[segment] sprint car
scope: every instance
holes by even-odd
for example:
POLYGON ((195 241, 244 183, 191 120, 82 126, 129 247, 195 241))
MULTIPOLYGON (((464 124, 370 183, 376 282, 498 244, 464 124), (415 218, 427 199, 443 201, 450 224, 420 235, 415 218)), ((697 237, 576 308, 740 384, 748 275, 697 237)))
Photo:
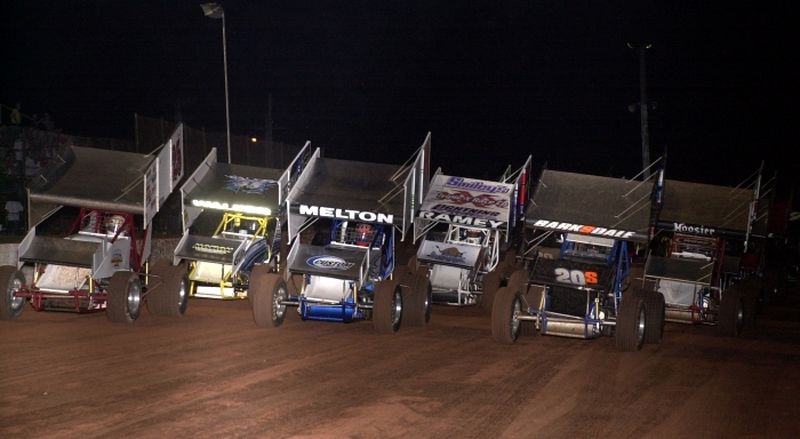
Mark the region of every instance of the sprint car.
POLYGON ((337 159, 323 157, 319 148, 312 152, 307 144, 281 178, 281 190, 287 190, 285 197, 290 248, 284 269, 279 273, 271 272, 266 265, 256 265, 251 275, 249 296, 256 325, 264 327, 280 326, 288 313, 296 313, 303 320, 347 322, 371 319, 375 329, 382 333, 395 333, 402 325, 424 325, 430 320, 431 287, 424 273, 415 272, 412 267, 395 265, 395 241, 402 241, 410 230, 415 213, 423 198, 428 181, 427 161, 430 153, 430 133, 422 144, 408 164, 402 166, 337 159), (311 243, 303 242, 298 236, 313 225, 323 233, 311 243))
POLYGON ((646 258, 643 285, 664 295, 666 306, 665 315, 668 322, 716 325, 720 334, 737 336, 746 325, 754 321, 758 287, 747 286, 755 277, 758 264, 744 262, 753 257, 758 260, 758 255, 748 253, 749 243, 764 237, 766 215, 758 213, 767 205, 759 207, 760 171, 752 179, 736 187, 713 185, 666 179, 664 184, 665 200, 657 225, 657 241, 660 245, 646 258))
POLYGON ((130 323, 137 319, 145 302, 151 313, 170 316, 180 316, 185 312, 187 303, 186 286, 182 267, 175 267, 165 258, 150 264, 152 220, 169 194, 183 175, 183 128, 181 124, 157 154, 148 155, 67 145, 59 149, 55 159, 29 189, 28 202, 32 227, 19 245, 17 266, 0 266, 0 319, 12 319, 21 315, 26 301, 37 311, 65 311, 81 313, 104 311, 110 321, 130 323), (32 273, 32 279, 26 279, 25 271, 32 273))
POLYGON ((277 269, 280 240, 280 206, 278 182, 283 170, 216 162, 216 148, 212 150, 206 158, 181 187, 184 233, 174 252, 176 264, 181 261, 188 261, 189 296, 216 299, 243 299, 247 297, 250 273, 256 263, 269 264, 273 269, 277 269))
POLYGON ((444 175, 438 169, 431 181, 430 188, 415 220, 415 238, 422 238, 415 261, 423 271, 428 271, 433 293, 434 303, 462 306, 479 304, 487 311, 491 309, 494 294, 515 263, 513 251, 507 252, 512 242, 511 235, 518 229, 517 224, 522 221, 528 195, 528 180, 532 158, 528 157, 524 165, 513 173, 506 172, 497 182, 444 175))
POLYGON ((492 335, 497 342, 511 344, 522 334, 531 335, 540 334, 589 339, 605 335, 614 335, 617 349, 625 351, 640 350, 644 342, 660 342, 663 331, 663 296, 655 292, 630 288, 631 243, 648 244, 660 193, 661 173, 649 181, 637 181, 544 169, 539 179, 526 214, 526 236, 522 254, 526 266, 511 274, 507 284, 496 293, 492 313, 492 335), (552 246, 540 250, 540 245, 556 242, 559 247, 554 253, 552 246))

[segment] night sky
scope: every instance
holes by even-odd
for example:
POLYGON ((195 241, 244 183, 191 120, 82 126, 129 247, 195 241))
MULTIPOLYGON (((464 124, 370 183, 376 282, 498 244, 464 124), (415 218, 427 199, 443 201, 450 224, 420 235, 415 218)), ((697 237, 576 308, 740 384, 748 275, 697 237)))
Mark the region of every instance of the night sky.
MULTIPOLYGON (((376 1, 222 1, 226 14, 231 127, 234 134, 263 136, 268 94, 272 94, 276 139, 300 144, 307 139, 333 157, 398 163, 410 155, 430 130, 433 136, 433 163, 449 174, 493 178, 509 163, 518 166, 532 153, 536 169, 546 162, 553 169, 630 177, 641 168, 640 113, 628 111, 639 99, 639 53, 626 47, 628 42, 653 42, 647 53, 648 98, 657 107, 649 112, 653 158, 669 147, 669 177, 734 185, 767 159, 768 167, 795 162, 779 151, 797 148, 792 109, 798 86, 789 79, 799 56, 790 27, 795 21, 787 6, 767 6, 768 2, 727 2, 716 7, 703 2, 471 1, 376 1)), ((221 21, 205 18, 197 1, 57 2, 28 0, 2 3, 2 104, 21 103, 24 114, 50 112, 57 127, 69 134, 133 139, 133 114, 174 119, 178 114, 189 125, 224 132, 225 125, 221 21)))

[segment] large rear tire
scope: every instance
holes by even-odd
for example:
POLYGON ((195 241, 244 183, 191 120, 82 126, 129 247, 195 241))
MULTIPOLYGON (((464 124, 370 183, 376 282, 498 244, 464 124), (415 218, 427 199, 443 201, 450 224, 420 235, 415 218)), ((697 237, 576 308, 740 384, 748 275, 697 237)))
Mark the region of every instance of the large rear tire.
POLYGON ((522 302, 519 293, 506 287, 498 289, 492 309, 492 336, 498 342, 504 344, 513 344, 517 339, 520 333, 521 323, 519 317, 523 312, 522 302))
POLYGON ((498 267, 503 267, 499 271, 504 274, 508 274, 514 271, 519 268, 516 257, 517 255, 517 248, 509 248, 506 252, 500 264, 498 264, 498 267))
POLYGON ((508 287, 513 290, 523 290, 525 285, 528 281, 528 273, 522 269, 518 269, 512 272, 507 282, 508 287))
POLYGON ((492 314, 493 305, 502 280, 502 274, 497 270, 487 273, 483 278, 483 286, 480 305, 484 313, 488 315, 492 314))
POLYGON ((111 321, 117 323, 133 323, 138 317, 141 310, 141 304, 142 290, 141 281, 138 274, 127 271, 117 271, 112 276, 109 282, 107 293, 106 312, 107 318, 111 321))
POLYGON ((719 334, 724 336, 735 337, 739 335, 744 327, 745 317, 744 305, 740 292, 732 288, 723 292, 717 319, 717 330, 719 334))
POLYGON ((188 303, 188 277, 184 263, 174 266, 167 260, 161 259, 155 261, 150 271, 151 275, 148 286, 147 303, 148 309, 152 314, 171 317, 180 317, 185 313, 188 303))
POLYGON ((622 300, 616 322, 615 340, 617 349, 621 351, 635 351, 640 350, 645 340, 647 318, 644 300, 639 294, 626 294, 622 300))
POLYGON ((248 296, 252 308, 254 320, 257 326, 261 327, 272 328, 280 326, 283 322, 286 316, 288 308, 283 302, 288 298, 288 289, 286 284, 280 274, 270 271, 269 265, 256 265, 252 270, 251 275, 248 296))
POLYGON ((373 326, 378 333, 389 334, 399 331, 403 317, 404 306, 403 299, 402 288, 399 282, 395 279, 388 279, 378 283, 374 296, 373 307, 373 326))
POLYGON ((15 297, 15 292, 21 289, 25 284, 24 274, 14 266, 2 266, 0 269, 0 320, 10 320, 19 317, 23 311, 25 302, 25 298, 21 297, 15 297))

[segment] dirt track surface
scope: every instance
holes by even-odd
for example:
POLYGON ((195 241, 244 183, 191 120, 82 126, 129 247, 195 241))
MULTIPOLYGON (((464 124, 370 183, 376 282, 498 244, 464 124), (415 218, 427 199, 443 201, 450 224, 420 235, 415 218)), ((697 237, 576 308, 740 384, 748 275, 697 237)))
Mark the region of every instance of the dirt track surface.
POLYGON ((186 316, 174 320, 144 313, 130 326, 108 323, 104 314, 35 313, 29 306, 18 321, 0 321, 0 437, 301 437, 409 438, 578 437, 800 437, 800 309, 796 293, 765 310, 755 331, 740 339, 717 337, 712 328, 668 324, 662 345, 648 345, 639 353, 617 353, 612 337, 588 341, 549 337, 527 337, 511 347, 496 344, 491 337, 488 319, 477 310, 436 307, 428 328, 403 328, 397 335, 377 335, 369 322, 349 324, 291 321, 274 330, 255 328, 247 301, 231 302, 191 299, 186 316))

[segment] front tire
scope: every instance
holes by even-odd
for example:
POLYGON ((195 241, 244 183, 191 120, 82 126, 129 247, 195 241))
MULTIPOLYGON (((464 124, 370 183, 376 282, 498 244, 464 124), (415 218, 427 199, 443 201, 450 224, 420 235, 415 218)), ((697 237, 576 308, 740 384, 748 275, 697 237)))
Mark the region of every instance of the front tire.
POLYGON ((739 335, 744 327, 745 317, 745 313, 742 298, 738 291, 731 288, 723 293, 719 309, 717 321, 717 330, 719 334, 724 336, 735 337, 739 335))
POLYGON ((117 323, 133 323, 138 317, 141 310, 141 304, 142 290, 141 281, 138 274, 127 271, 117 271, 112 276, 109 282, 107 293, 106 312, 107 318, 111 321, 117 323))
POLYGON ((424 326, 429 323, 432 311, 432 289, 430 281, 423 273, 418 272, 406 275, 409 291, 406 309, 403 315, 403 324, 410 326, 424 326))
POLYGON ((270 268, 266 265, 256 265, 251 272, 251 281, 249 286, 248 297, 252 308, 254 320, 257 326, 262 327, 272 328, 280 326, 283 322, 286 316, 288 307, 282 302, 288 299, 288 289, 281 275, 270 271, 270 268))
POLYGON ((401 325, 403 314, 403 297, 401 285, 395 280, 385 280, 378 283, 377 289, 375 291, 373 305, 373 325, 376 331, 380 333, 387 334, 393 333, 398 331, 401 325))
POLYGON ((640 295, 634 294, 628 294, 622 300, 616 322, 615 340, 617 349, 621 351, 635 351, 640 350, 645 340, 647 316, 645 304, 643 299, 640 295))
POLYGON ((14 319, 20 316, 24 308, 25 298, 21 297, 15 297, 15 292, 21 289, 25 284, 24 274, 14 266, 2 266, 0 269, 0 320, 9 320, 14 319))
POLYGON ((663 294, 656 291, 647 291, 641 290, 636 292, 642 297, 646 310, 646 317, 647 327, 645 333, 645 343, 658 344, 662 342, 665 319, 665 300, 663 294))
POLYGON ((522 301, 518 292, 505 287, 497 291, 492 309, 492 336, 498 342, 504 344, 513 344, 517 339, 520 333, 521 325, 519 318, 523 311, 522 301))

